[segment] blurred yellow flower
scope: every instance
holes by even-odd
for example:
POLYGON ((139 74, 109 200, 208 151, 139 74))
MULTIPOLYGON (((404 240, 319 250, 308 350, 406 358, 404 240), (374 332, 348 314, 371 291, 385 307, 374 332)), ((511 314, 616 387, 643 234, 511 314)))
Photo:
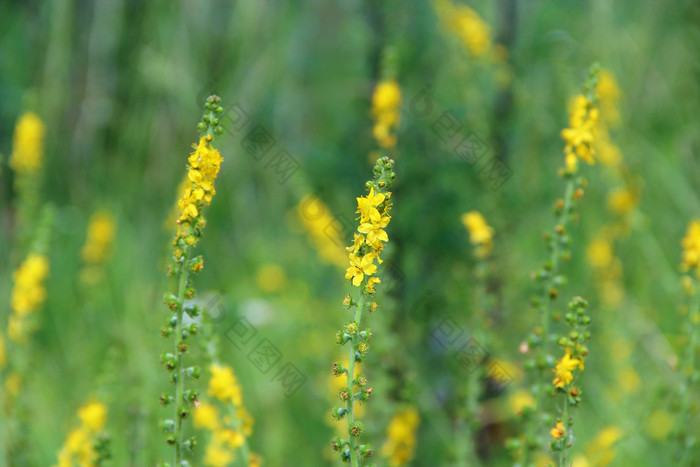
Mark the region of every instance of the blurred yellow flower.
POLYGON ((619 215, 623 215, 628 213, 634 209, 637 205, 637 196, 628 189, 622 188, 616 188, 609 193, 607 199, 607 205, 609 210, 619 215))
POLYGON ((618 383, 620 387, 624 392, 629 393, 634 393, 638 391, 641 386, 641 381, 639 376, 637 372, 631 367, 625 367, 619 371, 618 378, 618 383))
POLYGON ((98 432, 102 430, 105 424, 107 413, 107 409, 105 405, 97 401, 90 401, 78 410, 78 416, 84 426, 93 432, 98 432))
POLYGON ((405 465, 413 459, 416 442, 416 438, 415 433, 420 419, 417 411, 413 407, 396 413, 392 418, 387 429, 387 439, 382 448, 382 456, 388 458, 389 466, 396 467, 405 465))
POLYGON ((88 225, 86 242, 81 251, 82 257, 85 262, 95 264, 104 262, 108 257, 115 234, 115 222, 113 217, 108 211, 101 211, 92 215, 88 225))
POLYGON ((212 431, 218 430, 220 426, 218 409, 214 405, 207 402, 200 402, 199 407, 193 411, 193 423, 196 428, 203 428, 212 431))
POLYGON ((594 156, 595 150, 593 145, 595 140, 596 126, 598 119, 598 110, 593 106, 593 102, 583 95, 578 95, 572 101, 569 113, 570 117, 569 122, 569 127, 561 131, 561 135, 565 142, 565 150, 567 170, 576 169, 574 160, 571 156, 575 156, 590 164, 595 164, 594 156))
POLYGON ((209 467, 227 467, 234 461, 234 454, 223 446, 215 443, 209 443, 207 446, 205 451, 204 464, 209 467))
POLYGON ((611 263, 613 258, 612 245, 607 236, 601 235, 594 239, 588 246, 586 251, 587 253, 587 258, 589 262, 593 267, 601 269, 608 267, 611 263))
POLYGON ((492 50, 492 42, 490 28, 488 24, 481 18, 477 12, 465 5, 455 5, 447 0, 443 0, 435 2, 437 12, 441 17, 444 24, 461 40, 463 45, 469 54, 476 57, 480 57, 485 55, 492 50))
POLYGON ((32 112, 28 112, 20 117, 15 129, 13 145, 13 151, 9 161, 10 167, 16 172, 20 174, 31 174, 36 172, 41 167, 44 151, 44 145, 45 127, 39 116, 32 112))
POLYGON ((241 390, 233 371, 230 367, 214 364, 210 365, 211 377, 209 382, 208 393, 211 396, 224 402, 229 402, 238 407, 242 402, 241 390))
POLYGON ((7 363, 6 348, 4 336, 0 333, 0 370, 1 370, 5 367, 7 363))
POLYGON ((274 264, 267 264, 260 267, 257 271, 255 275, 256 284, 260 290, 271 293, 279 291, 285 287, 287 280, 285 270, 280 265, 274 264))
POLYGON ((700 264, 700 220, 693 220, 688 226, 686 236, 682 239, 681 244, 683 248, 682 258, 682 262, 681 266, 684 272, 692 268, 697 268, 700 264))
POLYGON ((387 80, 377 84, 372 97, 372 115, 375 121, 373 132, 373 136, 381 147, 386 148, 391 148, 396 145, 397 139, 395 132, 400 122, 401 91, 398 84, 395 80, 387 80))
POLYGON ((649 415, 646 421, 646 427, 647 431, 652 438, 659 440, 663 440, 667 437, 674 425, 674 420, 671 414, 666 411, 661 409, 657 409, 649 415))
POLYGON ((322 260, 327 263, 345 267, 347 259, 343 249, 344 241, 342 237, 343 230, 340 223, 332 214, 329 209, 321 200, 317 195, 309 194, 302 199, 297 208, 297 213, 302 222, 307 233, 313 242, 322 260))
POLYGON ((221 429, 214 432, 214 442, 227 445, 230 449, 234 450, 243 445, 245 441, 245 438, 242 433, 236 430, 230 429, 221 429))
POLYGON ((461 220, 470 235, 470 241, 475 247, 475 253, 477 257, 484 258, 489 255, 492 250, 493 229, 487 224, 483 216, 478 211, 471 211, 462 215, 461 220))
POLYGON ((15 283, 12 295, 11 301, 13 312, 20 316, 25 316, 33 311, 45 300, 46 292, 43 283, 49 271, 49 264, 47 258, 43 255, 32 253, 27 258, 14 273, 13 278, 15 283))
POLYGON ((619 87, 614 77, 610 71, 604 69, 599 72, 599 80, 595 90, 600 102, 601 114, 601 118, 607 123, 614 126, 618 123, 620 118, 619 109, 619 103, 621 92, 619 87))
POLYGON ((535 402, 534 398, 530 392, 523 389, 519 389, 511 394, 509 398, 509 404, 513 413, 517 415, 521 414, 523 410, 527 407, 531 408, 535 406, 535 402))

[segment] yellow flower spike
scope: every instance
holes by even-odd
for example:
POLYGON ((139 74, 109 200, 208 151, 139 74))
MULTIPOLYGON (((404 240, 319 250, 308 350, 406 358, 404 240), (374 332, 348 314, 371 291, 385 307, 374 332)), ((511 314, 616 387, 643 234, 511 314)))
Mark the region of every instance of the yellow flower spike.
POLYGON ((331 412, 332 419, 339 422, 344 421, 343 438, 337 437, 331 443, 334 451, 341 453, 342 460, 357 466, 360 458, 371 455, 371 448, 359 441, 364 432, 364 426, 356 417, 360 416, 357 410, 370 401, 373 389, 365 376, 356 374, 358 364, 365 358, 369 350, 370 331, 361 329, 362 316, 363 312, 376 310, 377 304, 372 295, 380 281, 372 277, 378 270, 373 260, 379 260, 379 255, 388 236, 383 229, 389 223, 391 206, 389 189, 395 177, 393 170, 394 161, 386 157, 380 157, 374 167, 374 179, 365 183, 369 191, 367 196, 357 198, 358 207, 357 211, 360 215, 359 233, 365 233, 366 237, 355 235, 353 245, 348 248, 350 265, 346 271, 345 278, 351 281, 352 285, 359 288, 357 303, 350 299, 344 301, 347 307, 355 307, 353 320, 336 334, 336 342, 340 345, 348 345, 347 354, 348 366, 342 366, 338 363, 333 365, 333 377, 341 386, 336 393, 343 407, 334 407, 331 412))
POLYGON ((211 443, 206 447, 205 456, 203 461, 205 466, 212 467, 227 467, 233 462, 235 458, 232 452, 231 452, 223 446, 211 443))
POLYGON ((115 222, 113 217, 109 212, 101 211, 96 213, 91 217, 88 225, 86 242, 81 251, 82 258, 86 263, 95 264, 101 263, 107 259, 115 234, 115 222))
POLYGON ((413 407, 396 413, 392 418, 387 429, 387 440, 382 447, 381 453, 383 457, 387 457, 389 465, 393 467, 397 467, 405 465, 413 460, 416 442, 416 438, 415 434, 420 418, 417 412, 413 407))
POLYGON ((483 216, 478 211, 471 211, 462 215, 461 220, 470 235, 470 241, 475 247, 475 253, 477 257, 484 258, 490 254, 492 249, 493 230, 486 222, 483 216))
POLYGON ((97 401, 90 401, 78 410, 78 416, 84 426, 93 432, 100 432, 104 427, 107 414, 107 409, 105 405, 97 401))
POLYGON ((374 91, 372 98, 372 113, 375 123, 372 133, 378 144, 384 148, 392 148, 396 145, 397 137, 394 133, 400 122, 401 91, 398 83, 394 80, 389 80, 378 83, 374 91))
POLYGON ((32 174, 37 172, 41 167, 43 162, 45 127, 38 115, 32 112, 26 112, 18 121, 15 129, 13 145, 13 151, 9 161, 10 167, 16 172, 20 174, 32 174))
POLYGON ((231 368, 217 364, 213 364, 209 367, 212 374, 209 384, 208 394, 223 402, 229 402, 236 406, 240 405, 242 402, 241 390, 236 378, 231 368))
POLYGON ((693 220, 688 226, 686 236, 682 239, 681 244, 683 250, 681 267, 683 271, 687 271, 692 268, 697 268, 700 264, 700 220, 693 220))

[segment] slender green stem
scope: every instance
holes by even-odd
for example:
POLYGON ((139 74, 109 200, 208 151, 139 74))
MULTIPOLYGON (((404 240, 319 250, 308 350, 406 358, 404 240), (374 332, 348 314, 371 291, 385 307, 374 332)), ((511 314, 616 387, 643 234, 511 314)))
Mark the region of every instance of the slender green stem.
POLYGON ((182 427, 183 419, 179 413, 184 406, 183 400, 184 394, 184 369, 183 354, 179 348, 179 342, 182 337, 182 325, 185 295, 187 284, 189 270, 188 265, 190 259, 191 245, 185 245, 183 254, 184 259, 180 269, 178 291, 178 295, 177 320, 175 330, 175 353, 177 361, 176 376, 176 397, 175 395, 176 425, 175 462, 174 467, 180 467, 183 457, 182 444, 183 446, 183 431, 182 427))
MULTIPOLYGON (((687 316, 690 328, 689 331, 689 341, 686 348, 685 364, 680 366, 682 371, 690 372, 685 379, 685 389, 681 401, 681 413, 684 418, 684 425, 687 427, 693 426, 692 421, 692 409, 691 411, 692 399, 693 373, 695 373, 695 359, 698 337, 698 326, 695 322, 695 314, 700 312, 700 292, 697 290, 698 282, 693 278, 693 286, 696 290, 687 316)), ((682 439, 680 465, 684 465, 687 458, 693 451, 686 446, 687 436, 682 439)))
MULTIPOLYGON (((357 344, 360 336, 356 334, 352 337, 348 364, 347 379, 347 390, 349 394, 347 402, 347 414, 348 438, 350 453, 351 465, 354 467, 359 467, 359 461, 357 456, 355 438, 351 433, 351 428, 354 421, 354 396, 354 383, 353 385, 354 375, 355 357, 357 350, 357 344)), ((363 291, 364 280, 360 287, 358 303, 355 313, 354 320, 359 328, 363 311, 365 304, 365 295, 363 291)))
MULTIPOLYGON (((549 348, 549 330, 551 319, 553 299, 549 293, 555 284, 554 281, 559 272, 560 260, 560 240, 555 238, 553 241, 553 246, 550 257, 551 270, 545 285, 542 296, 544 304, 541 319, 542 337, 538 355, 547 357, 549 348)), ((530 446, 533 440, 535 430, 538 424, 537 416, 542 405, 542 400, 544 392, 542 385, 545 378, 545 368, 540 368, 538 372, 539 376, 538 384, 535 385, 536 391, 535 405, 533 409, 532 415, 528 422, 523 450, 523 459, 522 466, 527 467, 530 451, 530 446)), ((564 206, 557 220, 558 224, 566 227, 569 220, 569 215, 574 189, 574 182, 573 178, 569 178, 565 189, 564 206)))

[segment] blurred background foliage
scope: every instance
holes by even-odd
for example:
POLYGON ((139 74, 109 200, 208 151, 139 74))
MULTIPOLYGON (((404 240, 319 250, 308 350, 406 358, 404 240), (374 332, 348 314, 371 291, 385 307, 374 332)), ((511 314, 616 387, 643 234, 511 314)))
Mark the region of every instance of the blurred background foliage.
POLYGON ((340 266, 319 256, 296 211, 304 196, 316 195, 340 223, 343 243, 350 242, 355 206, 379 149, 372 137, 371 100, 374 87, 384 76, 386 50, 393 51, 391 68, 404 96, 397 145, 387 153, 396 160, 397 180, 388 254, 394 266, 378 311, 367 320, 375 332, 374 349, 365 365, 378 397, 367 407, 368 440, 381 447, 391 415, 406 403, 420 412, 414 465, 452 465, 459 388, 466 375, 432 339, 432 325, 450 316, 468 331, 474 326, 473 256, 460 214, 478 209, 495 230, 490 289, 494 299, 491 355, 511 364, 514 380, 504 392, 483 403, 479 415, 491 429, 479 435, 487 465, 509 463, 503 441, 518 432, 508 400, 524 382, 516 380, 523 360, 517 349, 538 319, 528 305, 535 288, 528 275, 547 255, 541 233, 553 225, 551 206, 564 192, 556 171, 563 163, 561 131, 566 125, 568 100, 578 92, 591 62, 599 62, 618 82, 620 122, 610 133, 625 162, 624 179, 639 195, 632 212, 623 216, 607 208, 607 197, 621 180, 600 164, 583 168, 589 182, 573 232, 574 246, 564 298, 583 294, 591 303, 593 342, 583 378, 584 404, 577 414, 577 452, 587 452, 602 429, 614 424, 625 433, 616 446, 613 465, 665 465, 671 455, 658 429, 674 383, 673 360, 682 348, 679 275, 680 241, 688 221, 698 215, 700 68, 695 46, 700 40, 700 8, 695 1, 474 1, 468 3, 490 26, 494 40, 507 50, 500 62, 470 55, 429 1, 262 2, 8 1, 0 3, 0 242, 0 295, 5 323, 13 273, 27 252, 17 249, 14 175, 7 165, 16 121, 26 111, 35 111, 46 124, 46 150, 40 198, 55 208, 48 255, 51 266, 41 324, 31 343, 31 373, 24 390, 30 413, 31 465, 52 465, 79 406, 94 393, 109 401, 108 430, 113 437, 114 465, 152 465, 169 451, 156 427, 164 412, 156 397, 169 384, 157 360, 167 344, 157 334, 168 313, 162 302, 174 204, 205 96, 216 91, 228 112, 236 105, 275 139, 274 151, 285 149, 300 167, 284 184, 267 159, 256 160, 241 145, 243 133, 225 133, 218 144, 224 159, 200 252, 207 266, 195 282, 204 303, 216 303, 221 315, 216 324, 222 361, 234 367, 255 425, 250 445, 271 466, 332 465, 328 441, 335 433, 328 411, 334 402, 330 364, 340 355, 333 334, 349 318, 339 302, 349 289, 340 266), (433 102, 455 114, 513 174, 496 190, 478 169, 456 156, 431 128, 433 122, 412 112, 411 100, 428 86, 433 102), (289 397, 224 336, 238 317, 245 317, 307 376, 305 384, 289 397), (81 252, 91 214, 106 209, 115 219, 116 231, 112 254, 98 285, 83 285, 81 252), (622 226, 625 233, 614 240, 614 255, 620 264, 615 299, 605 295, 610 278, 588 262, 591 241, 608 225, 622 226))

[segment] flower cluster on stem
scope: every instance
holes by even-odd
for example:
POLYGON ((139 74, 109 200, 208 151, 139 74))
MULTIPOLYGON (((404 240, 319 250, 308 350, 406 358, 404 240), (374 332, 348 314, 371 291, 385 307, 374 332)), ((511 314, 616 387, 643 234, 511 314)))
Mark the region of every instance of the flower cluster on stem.
POLYGON ((344 407, 335 407, 331 413, 336 420, 347 419, 347 439, 336 438, 332 442, 333 449, 339 453, 344 462, 349 462, 355 467, 359 466, 360 458, 369 458, 373 453, 373 448, 367 444, 361 444, 359 440, 364 430, 363 424, 354 418, 354 403, 367 403, 373 391, 364 375, 355 375, 355 363, 363 361, 369 350, 369 344, 372 334, 369 329, 362 330, 361 325, 363 312, 376 310, 377 306, 375 299, 376 287, 382 281, 376 276, 378 264, 382 263, 380 255, 388 238, 386 228, 391 218, 389 214, 392 206, 390 188, 395 177, 393 170, 394 161, 386 157, 381 157, 374 166, 374 178, 365 185, 369 192, 366 196, 357 198, 360 225, 354 235, 354 244, 348 247, 350 265, 347 269, 345 277, 353 286, 359 288, 357 302, 349 294, 343 301, 344 308, 355 309, 354 319, 345 325, 336 335, 337 344, 349 346, 348 367, 336 362, 333 366, 333 374, 339 377, 345 375, 347 383, 339 392, 339 399, 344 403, 344 407))
MULTIPOLYGON (((198 126, 201 136, 188 160, 188 185, 182 197, 178 202, 179 214, 177 221, 177 233, 173 241, 172 265, 168 268, 168 275, 177 279, 176 293, 166 294, 164 302, 172 314, 167 324, 160 332, 165 338, 174 338, 173 352, 164 352, 161 356, 161 362, 170 374, 170 379, 175 388, 175 395, 163 394, 159 397, 161 404, 174 406, 174 418, 161 421, 161 427, 166 434, 166 442, 174 447, 174 467, 189 465, 185 459, 185 451, 192 452, 196 445, 196 437, 185 439, 183 423, 198 402, 198 391, 188 388, 186 382, 200 378, 200 369, 197 365, 185 366, 185 357, 190 349, 189 339, 200 332, 198 323, 184 325, 185 314, 194 319, 201 311, 197 305, 188 305, 186 301, 194 298, 195 292, 190 277, 203 269, 203 257, 193 257, 192 252, 202 235, 206 224, 202 209, 209 205, 215 193, 214 182, 219 172, 222 159, 218 150, 213 147, 214 136, 222 134, 223 130, 220 125, 218 115, 222 114, 221 99, 214 94, 208 98, 205 104, 205 112, 198 126)), ((171 464, 160 463, 165 467, 171 464)))

